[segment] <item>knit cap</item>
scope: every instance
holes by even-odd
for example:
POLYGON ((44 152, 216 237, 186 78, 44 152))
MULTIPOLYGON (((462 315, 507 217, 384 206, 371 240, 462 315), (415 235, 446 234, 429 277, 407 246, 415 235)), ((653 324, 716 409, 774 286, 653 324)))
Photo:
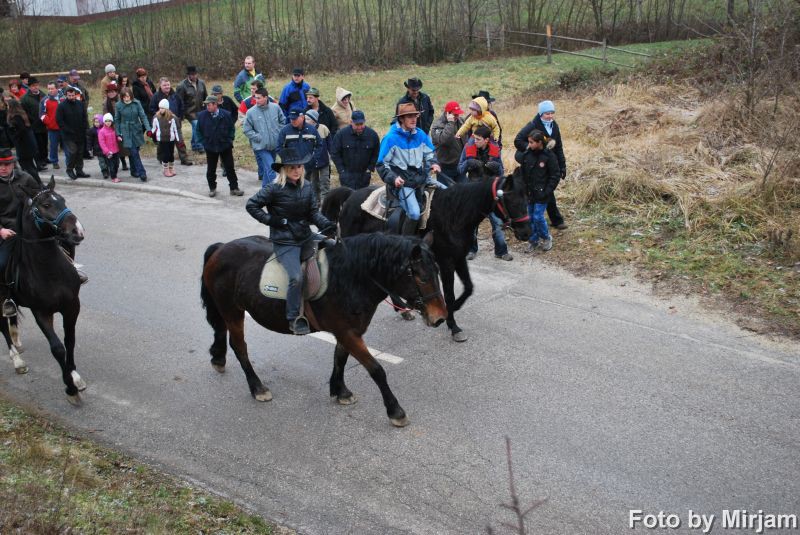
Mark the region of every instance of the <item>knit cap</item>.
POLYGON ((108 121, 114 122, 114 117, 109 113, 105 113, 107 114, 103 115, 103 122, 108 121))
POLYGON ((107 64, 104 69, 106 74, 110 73, 111 72, 116 72, 116 69, 114 65, 112 64, 107 64))
POLYGON ((545 100, 538 104, 538 112, 540 115, 549 112, 555 112, 555 107, 553 102, 549 100, 545 100))
POLYGON ((162 99, 159 103, 158 107, 161 109, 169 109, 169 101, 166 99, 162 99))

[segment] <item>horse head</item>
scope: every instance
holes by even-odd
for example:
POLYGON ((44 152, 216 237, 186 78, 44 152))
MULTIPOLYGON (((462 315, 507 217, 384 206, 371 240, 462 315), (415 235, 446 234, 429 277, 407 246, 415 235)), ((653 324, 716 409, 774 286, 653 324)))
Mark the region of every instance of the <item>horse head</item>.
POLYGON ((42 237, 55 236, 70 245, 77 246, 84 238, 84 229, 77 217, 66 205, 65 199, 59 194, 55 192, 55 181, 52 175, 47 186, 40 190, 33 190, 23 186, 19 187, 27 197, 27 213, 31 218, 38 235, 42 237))
POLYGON ((401 297, 421 313, 428 326, 437 327, 448 317, 446 304, 441 290, 439 280, 438 267, 430 247, 433 241, 433 232, 428 232, 422 241, 414 246, 407 262, 402 268, 408 277, 402 277, 403 281, 397 290, 401 297))
POLYGON ((516 170, 513 174, 497 179, 493 185, 496 203, 494 213, 503 220, 504 227, 511 227, 517 240, 522 241, 528 241, 531 235, 530 219, 527 210, 527 194, 524 182, 516 170))

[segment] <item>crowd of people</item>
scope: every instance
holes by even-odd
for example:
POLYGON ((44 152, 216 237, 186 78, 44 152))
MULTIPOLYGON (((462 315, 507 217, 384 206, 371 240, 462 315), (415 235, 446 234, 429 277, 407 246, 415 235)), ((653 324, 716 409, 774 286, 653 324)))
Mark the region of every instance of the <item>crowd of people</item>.
MULTIPOLYGON (((87 178, 83 160, 97 157, 103 178, 119 182, 121 169, 144 183, 148 178, 139 153, 148 136, 155 144, 164 176, 175 176, 175 151, 181 165, 193 165, 189 152, 206 155, 208 195, 217 195, 217 168, 220 163, 232 196, 241 196, 232 152, 238 125, 252 148, 262 188, 257 197, 264 202, 264 191, 278 179, 281 188, 290 187, 297 172, 280 175, 286 161, 302 166, 300 180, 309 182, 316 207, 330 191, 331 164, 336 168, 340 184, 355 189, 368 186, 375 171, 388 186, 407 215, 403 233, 414 234, 420 214, 419 192, 426 184, 440 187, 501 176, 505 173, 502 161, 503 131, 489 91, 476 91, 465 112, 457 101, 447 101, 438 117, 430 96, 422 91, 423 81, 414 76, 406 80, 387 133, 382 139, 368 126, 365 112, 356 107, 352 91, 337 87, 333 106, 323 102, 321 92, 306 81, 304 68, 294 68, 291 78, 274 99, 266 88, 266 78, 249 55, 233 81, 233 98, 224 95, 222 85, 214 85, 209 93, 195 66, 187 66, 185 76, 175 87, 166 76, 153 81, 144 67, 137 68, 132 78, 117 72, 113 64, 106 65, 99 89, 102 96, 101 112, 89 117, 89 90, 75 69, 53 80, 41 81, 25 72, 7 84, 7 92, 0 88, 0 149, 13 148, 16 174, 25 174, 40 183, 39 173, 49 167, 59 169, 63 160, 69 179, 87 178), (192 126, 189 148, 184 141, 182 126, 185 120, 192 126)), ((513 137, 515 157, 528 190, 532 237, 527 251, 551 249, 553 243, 545 212, 556 229, 567 228, 553 194, 566 173, 566 162, 554 104, 547 100, 540 102, 534 118, 513 137)), ((489 214, 496 258, 512 261, 499 217, 489 214)), ((10 184, 14 173, 0 174, 0 183, 10 184)), ((473 259, 477 252, 477 235, 468 258, 473 259)))

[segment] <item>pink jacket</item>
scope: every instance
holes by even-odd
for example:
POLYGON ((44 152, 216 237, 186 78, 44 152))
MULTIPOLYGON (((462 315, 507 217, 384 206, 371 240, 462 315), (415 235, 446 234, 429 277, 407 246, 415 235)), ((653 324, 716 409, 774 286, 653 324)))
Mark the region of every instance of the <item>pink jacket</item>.
POLYGON ((98 137, 98 141, 104 156, 110 153, 115 154, 119 152, 119 146, 116 133, 114 127, 110 128, 104 125, 103 127, 99 129, 97 133, 98 137))

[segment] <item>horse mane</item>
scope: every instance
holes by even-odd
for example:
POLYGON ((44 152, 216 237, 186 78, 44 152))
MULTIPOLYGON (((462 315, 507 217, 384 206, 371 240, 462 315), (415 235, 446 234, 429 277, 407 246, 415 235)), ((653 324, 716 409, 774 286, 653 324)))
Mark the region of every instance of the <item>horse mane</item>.
MULTIPOLYGON (((423 242, 417 238, 380 233, 370 233, 345 238, 335 247, 326 249, 329 261, 329 279, 328 293, 335 295, 347 302, 346 308, 359 311, 376 304, 374 297, 378 288, 369 281, 376 280, 386 287, 391 281, 403 276, 413 248, 423 242), (372 292, 366 290, 371 287, 372 292)), ((431 265, 435 263, 432 253, 427 247, 423 247, 423 255, 431 265)))

